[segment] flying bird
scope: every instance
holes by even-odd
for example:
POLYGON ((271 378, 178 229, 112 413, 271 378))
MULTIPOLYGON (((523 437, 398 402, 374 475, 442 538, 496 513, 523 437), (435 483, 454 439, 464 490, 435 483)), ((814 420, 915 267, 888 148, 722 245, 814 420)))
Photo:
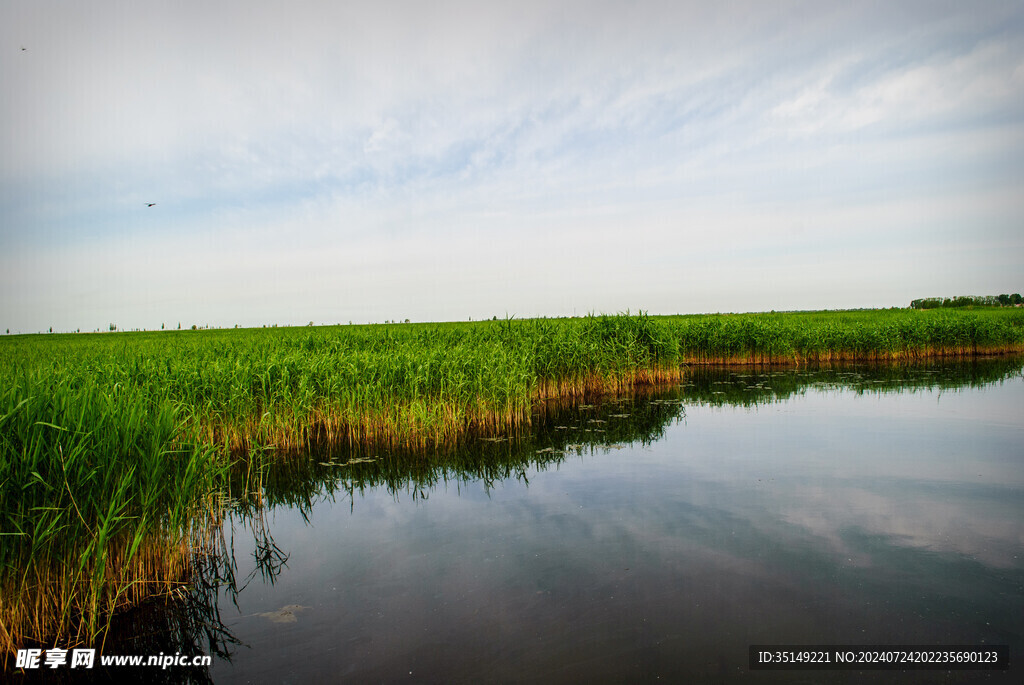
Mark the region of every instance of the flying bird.
POLYGON ((155 206, 156 203, 146 203, 146 206, 149 207, 155 206))

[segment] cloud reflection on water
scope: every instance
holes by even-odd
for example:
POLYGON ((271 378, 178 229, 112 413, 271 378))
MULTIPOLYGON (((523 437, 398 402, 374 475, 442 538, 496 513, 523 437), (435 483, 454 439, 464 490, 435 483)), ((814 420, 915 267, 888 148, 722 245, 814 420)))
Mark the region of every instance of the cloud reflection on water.
MULTIPOLYGON (((1008 408, 1024 409, 1024 382, 1018 375, 998 384, 958 391, 873 394, 811 387, 787 399, 738 408, 711 406, 690 397, 683 422, 665 424, 663 439, 614 451, 598 447, 491 482, 441 478, 434 487, 379 485, 312 505, 308 524, 285 507, 275 510, 274 535, 293 555, 274 587, 252 588, 239 596, 240 614, 255 614, 293 603, 313 607, 288 637, 240 618, 233 627, 252 645, 294 644, 321 656, 321 663, 294 672, 313 678, 325 664, 356 679, 392 679, 410 670, 424 678, 515 680, 525 673, 544 679, 681 677, 730 681, 746 672, 746 645, 757 643, 1010 643, 1012 648, 1024 639, 1024 482, 1020 467, 1024 430, 1006 419, 1008 408)), ((230 681, 275 666, 275 650, 258 648, 230 667, 220 662, 213 671, 230 681)))

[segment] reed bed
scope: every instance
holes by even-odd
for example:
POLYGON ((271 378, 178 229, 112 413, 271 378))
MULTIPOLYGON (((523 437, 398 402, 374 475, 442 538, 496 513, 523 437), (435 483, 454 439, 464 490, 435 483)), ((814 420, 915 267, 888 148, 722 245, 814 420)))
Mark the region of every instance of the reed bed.
POLYGON ((60 378, 35 369, 7 375, 0 396, 0 511, 3 523, 0 551, 0 648, 7 657, 15 647, 27 644, 77 644, 100 636, 115 611, 188 582, 193 551, 202 547, 202 512, 229 464, 213 446, 180 442, 181 425, 174 407, 125 386, 107 387, 83 378, 64 384, 60 378))
POLYGON ((1024 349, 1024 313, 1012 310, 980 310, 972 312, 947 312, 895 310, 871 310, 860 312, 730 315, 707 317, 680 317, 673 320, 684 363, 800 364, 809 362, 915 360, 937 357, 964 357, 1018 352, 1024 349))
POLYGON ((29 369, 50 379, 60 392, 89 382, 100 388, 128 390, 150 406, 173 409, 182 423, 179 437, 241 454, 261 446, 293 451, 321 443, 386 444, 421 447, 446 442, 463 435, 514 429, 528 420, 530 403, 540 398, 623 391, 639 385, 679 380, 683 364, 794 364, 828 361, 921 359, 934 356, 971 356, 1024 350, 1024 311, 983 309, 976 312, 883 310, 862 312, 655 317, 630 315, 453 324, 398 325, 18 337, 0 340, 1 370, 29 369))
MULTIPOLYGON (((989 385, 1023 377, 1022 361, 1019 356, 941 362, 935 365, 902 362, 817 364, 805 368, 700 366, 688 369, 682 383, 635 386, 630 393, 586 395, 576 399, 550 399, 533 405, 530 431, 516 436, 485 437, 462 444, 447 444, 424 459, 421 451, 368 448, 364 450, 318 450, 305 459, 267 459, 260 480, 260 500, 239 501, 235 513, 258 518, 264 505, 290 507, 309 514, 315 502, 334 498, 341 491, 348 495, 381 486, 394 495, 413 495, 445 483, 483 482, 485 486, 532 470, 544 470, 562 463, 566 455, 618 448, 625 444, 649 444, 661 438, 667 427, 684 416, 687 408, 697 406, 724 406, 753 407, 786 401, 813 388, 875 395, 942 391, 989 385)), ((244 470, 236 469, 232 476, 240 483, 250 478, 244 470)))
POLYGON ((427 450, 468 438, 520 431, 531 423, 531 407, 541 399, 619 392, 681 379, 686 364, 736 363, 757 364, 974 355, 1024 350, 1024 312, 1001 310, 963 312, 907 311, 659 317, 632 315, 469 323, 0 337, 0 598, 0 647, 7 653, 19 644, 95 640, 113 611, 187 581, 193 553, 208 543, 209 526, 219 520, 221 501, 234 486, 227 475, 232 459, 242 459, 254 474, 266 456, 331 445, 427 450))

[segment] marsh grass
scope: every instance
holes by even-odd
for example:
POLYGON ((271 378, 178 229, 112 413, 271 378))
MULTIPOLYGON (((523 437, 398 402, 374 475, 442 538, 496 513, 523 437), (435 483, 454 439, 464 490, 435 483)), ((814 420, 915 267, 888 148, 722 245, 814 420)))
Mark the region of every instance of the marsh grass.
POLYGON ((802 364, 827 361, 924 359, 933 356, 971 356, 1024 350, 1024 313, 998 310, 963 312, 883 310, 867 312, 651 317, 645 315, 496 321, 467 324, 402 325, 53 336, 2 340, 0 358, 8 369, 33 369, 63 388, 91 382, 102 388, 131 390, 152 407, 169 405, 182 422, 181 438, 241 454, 270 445, 282 453, 329 443, 430 447, 466 436, 511 430, 528 423, 530 405, 539 398, 626 391, 633 387, 678 380, 685 364, 802 364))
POLYGON ((0 645, 8 655, 16 645, 94 642, 117 609, 166 593, 188 581, 197 554, 217 544, 212 537, 227 504, 264 493, 269 464, 280 456, 335 446, 369 452, 398 449, 438 455, 453 445, 490 436, 520 435, 544 414, 535 411, 547 398, 577 398, 627 392, 683 379, 687 363, 799 364, 850 359, 906 360, 939 355, 965 356, 1024 350, 1024 313, 995 310, 983 312, 922 311, 649 317, 643 314, 473 323, 11 337, 0 339, 0 592, 0 645))
POLYGON ((815 312, 784 314, 725 315, 698 317, 671 317, 671 324, 679 340, 682 359, 687 363, 732 364, 802 364, 818 362, 920 360, 939 357, 967 357, 1024 351, 1024 314, 1010 310, 985 310, 974 312, 955 312, 892 310, 870 310, 849 312, 815 312))
POLYGON ((17 645, 92 641, 104 631, 108 619, 118 610, 187 582, 192 551, 202 545, 202 514, 227 462, 209 445, 191 445, 180 442, 181 423, 172 404, 154 403, 135 389, 118 386, 111 389, 86 380, 68 384, 38 371, 11 375, 0 395, 0 510, 3 516, 3 539, 0 543, 0 645, 7 655, 17 645))

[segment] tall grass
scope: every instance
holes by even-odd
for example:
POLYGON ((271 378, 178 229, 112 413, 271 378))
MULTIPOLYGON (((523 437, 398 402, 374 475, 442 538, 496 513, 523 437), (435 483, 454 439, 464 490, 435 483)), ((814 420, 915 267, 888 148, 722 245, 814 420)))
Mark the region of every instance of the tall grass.
POLYGON ((0 394, 0 509, 3 537, 0 546, 0 649, 7 651, 27 642, 78 642, 97 638, 114 611, 187 582, 192 550, 199 546, 204 505, 228 464, 212 446, 182 444, 179 416, 171 404, 155 402, 135 388, 120 386, 108 387, 83 378, 69 384, 38 370, 9 375, 0 394))
POLYGON ((0 589, 0 648, 29 641, 89 641, 102 632, 104 620, 120 607, 167 590, 188 577, 192 553, 204 544, 209 522, 219 516, 219 498, 234 486, 226 474, 230 455, 247 455, 246 472, 257 478, 263 473, 252 456, 329 445, 424 448, 451 444, 467 437, 519 431, 531 421, 531 405, 543 398, 620 391, 680 378, 685 363, 792 363, 848 359, 912 359, 935 355, 972 355, 1024 349, 1024 313, 995 310, 977 313, 926 311, 695 316, 691 317, 593 316, 577 319, 505 320, 479 323, 0 337, 0 589))
POLYGON ((679 341, 682 360, 688 363, 798 363, 830 361, 907 360, 935 357, 956 357, 1013 352, 1024 350, 1024 313, 1010 310, 992 310, 971 312, 886 310, 853 312, 819 312, 784 314, 726 315, 695 317, 672 317, 670 325, 679 341))
MULTIPOLYGON (((360 451, 324 449, 305 459, 275 459, 264 462, 258 498, 238 499, 234 511, 245 517, 259 517, 261 506, 295 508, 309 516, 315 503, 344 492, 354 502, 353 494, 380 487, 393 494, 412 496, 443 484, 481 482, 485 485, 525 473, 557 466, 566 456, 616 448, 629 443, 648 444, 661 438, 668 426, 685 415, 686 407, 701 406, 752 407, 790 400, 813 388, 875 395, 942 391, 981 387, 1023 377, 1022 361, 1018 356, 926 364, 892 363, 823 364, 808 368, 696 366, 687 370, 680 383, 637 387, 631 393, 587 396, 584 402, 551 398, 533 406, 531 430, 520 435, 492 437, 443 446, 425 460, 421 451, 368 448, 360 451)), ((237 491, 248 490, 241 484, 251 478, 241 463, 233 471, 237 491)))
POLYGON ((696 316, 689 317, 595 316, 578 319, 507 320, 466 324, 402 325, 26 337, 0 341, 0 358, 7 369, 33 369, 61 388, 90 383, 105 389, 122 388, 152 406, 172 406, 182 423, 181 437, 243 453, 261 445, 296 450, 323 443, 386 444, 422 447, 451 441, 461 435, 515 429, 528 420, 530 403, 537 398, 619 390, 679 377, 682 363, 775 363, 966 356, 1024 349, 1024 313, 993 310, 982 312, 884 311, 867 312, 696 316))

